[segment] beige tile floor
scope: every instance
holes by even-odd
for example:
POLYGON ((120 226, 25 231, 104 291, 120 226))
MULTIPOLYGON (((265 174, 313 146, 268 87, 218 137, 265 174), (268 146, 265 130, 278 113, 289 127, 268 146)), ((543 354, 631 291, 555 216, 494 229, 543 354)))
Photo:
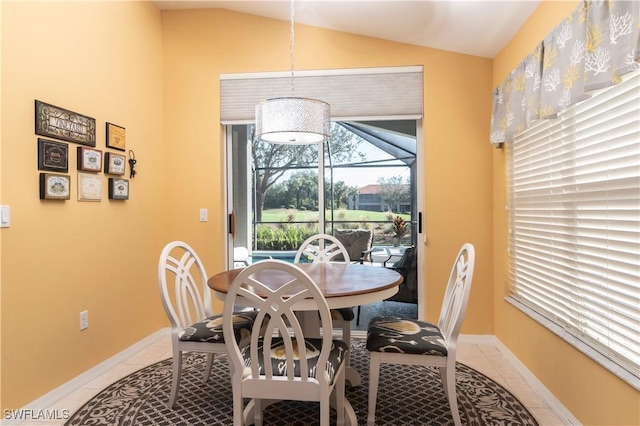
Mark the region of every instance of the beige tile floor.
MULTIPOLYGON (((564 421, 527 382, 519 372, 494 344, 490 342, 474 343, 465 343, 463 338, 458 347, 458 361, 463 363, 481 372, 502 385, 517 397, 529 410, 536 418, 541 426, 553 426, 571 424, 564 421)), ((50 409, 67 410, 73 413, 84 403, 108 385, 131 373, 151 364, 171 357, 171 349, 169 337, 162 336, 134 355, 130 357, 106 373, 98 377, 82 388, 55 403, 50 409)), ((33 421, 28 425, 39 426, 46 425, 50 426, 63 425, 65 420, 55 421, 33 421)))

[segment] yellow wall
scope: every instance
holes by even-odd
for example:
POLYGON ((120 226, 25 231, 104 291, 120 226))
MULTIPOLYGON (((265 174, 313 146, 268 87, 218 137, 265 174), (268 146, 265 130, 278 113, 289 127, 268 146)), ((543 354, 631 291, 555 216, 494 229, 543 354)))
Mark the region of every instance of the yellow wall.
MULTIPOLYGON (((224 268, 224 191, 222 130, 219 124, 219 73, 288 70, 288 23, 219 10, 157 12, 149 3, 127 2, 12 2, 2 5, 2 204, 12 205, 12 227, 2 230, 2 408, 18 408, 168 324, 161 310, 156 287, 156 261, 163 243, 178 238, 188 241, 201 254, 210 275, 224 268), (127 127, 127 145, 136 151, 139 174, 131 183, 131 200, 117 203, 104 199, 99 203, 80 203, 74 199, 64 202, 41 202, 37 196, 36 139, 33 121, 33 99, 39 99, 98 119, 98 148, 104 148, 104 121, 109 121, 127 127), (91 314, 89 330, 78 332, 78 314, 87 308, 91 314), (209 222, 198 223, 198 208, 209 208, 209 222)), ((494 149, 487 144, 492 71, 491 60, 301 26, 296 27, 296 69, 309 69, 425 65, 425 168, 426 230, 430 245, 425 247, 428 317, 435 320, 452 260, 463 241, 475 243, 479 258, 464 333, 492 334, 491 156, 494 149)), ((74 192, 76 173, 72 162, 70 170, 74 192)))
MULTIPOLYGON (((467 333, 492 334, 491 257, 491 148, 487 141, 489 130, 491 79, 491 60, 396 43, 300 25, 296 25, 296 70, 413 65, 424 65, 425 109, 425 166, 426 232, 430 243, 425 247, 428 319, 436 320, 453 258, 464 241, 476 244, 478 262, 467 320, 463 331, 467 333)), ((289 23, 221 10, 211 9, 163 12, 162 24, 164 40, 165 118, 165 137, 167 141, 180 141, 180 150, 172 154, 176 164, 190 164, 191 170, 180 169, 171 179, 169 190, 183 209, 174 212, 179 223, 195 216, 199 207, 212 207, 223 200, 223 163, 219 121, 219 74, 227 73, 289 70, 289 23), (203 187, 188 193, 182 190, 195 182, 203 187), (207 206, 201 206, 205 192, 207 206)), ((187 227, 179 230, 180 234, 198 240, 205 236, 209 244, 203 250, 205 258, 215 259, 215 270, 222 269, 224 260, 220 253, 224 238, 216 229, 198 235, 187 227)), ((222 225, 224 212, 220 209, 211 212, 210 220, 222 225)))
MULTIPOLYGON (((220 10, 158 11, 148 2, 2 2, 2 81, 0 159, 0 203, 12 206, 12 227, 0 230, 1 342, 1 408, 19 408, 168 324, 160 307, 156 281, 156 261, 163 244, 178 237, 191 243, 202 257, 210 275, 224 269, 224 154, 219 116, 219 74, 289 69, 288 23, 220 10), (37 147, 33 119, 33 99, 39 99, 96 118, 98 147, 104 150, 104 122, 109 121, 127 127, 127 145, 136 151, 138 175, 131 182, 131 199, 125 202, 108 202, 105 185, 101 203, 81 203, 76 200, 75 144, 71 144, 72 199, 65 202, 43 202, 38 199, 37 147), (89 309, 90 329, 78 332, 78 313, 89 309), (198 222, 199 208, 209 208, 209 223, 198 222)), ((296 69, 312 69, 424 65, 424 96, 425 230, 430 243, 424 247, 428 319, 435 319, 453 256, 465 240, 476 244, 477 265, 464 334, 495 334, 586 424, 639 424, 637 393, 504 303, 506 231, 504 209, 504 153, 488 145, 491 90, 553 26, 572 11, 575 4, 544 3, 496 61, 296 25, 296 69)))
MULTIPOLYGON (((504 300, 508 281, 506 274, 507 262, 506 250, 507 244, 507 219, 504 208, 506 201, 506 153, 498 149, 493 154, 494 170, 494 219, 495 321, 495 334, 562 403, 584 425, 640 425, 640 394, 634 389, 535 322, 504 300)), ((493 86, 500 85, 506 75, 558 24, 573 12, 578 5, 577 1, 545 1, 512 40, 494 60, 493 86)))
POLYGON ((160 12, 149 2, 16 2, 2 1, 2 73, 0 163, 1 203, 11 206, 11 227, 0 231, 2 247, 1 269, 1 405, 4 410, 19 408, 163 327, 166 321, 157 292, 156 268, 158 256, 166 239, 164 232, 172 220, 167 210, 171 204, 165 192, 167 169, 163 147, 162 46, 160 12), (34 132, 34 98, 95 118, 97 127, 97 149, 105 150, 105 121, 126 127, 127 147, 134 150, 138 163, 138 174, 130 183, 130 200, 115 202, 107 198, 107 176, 102 172, 102 202, 77 202, 76 144, 70 143, 69 175, 72 183, 71 200, 63 201, 39 201, 37 158, 37 137, 34 132), (79 332, 79 311, 89 310, 89 329, 79 332))

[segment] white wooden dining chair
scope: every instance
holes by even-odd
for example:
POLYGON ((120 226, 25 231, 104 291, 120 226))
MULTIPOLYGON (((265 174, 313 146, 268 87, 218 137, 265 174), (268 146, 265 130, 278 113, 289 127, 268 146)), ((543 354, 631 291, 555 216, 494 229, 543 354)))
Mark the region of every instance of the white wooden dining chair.
MULTIPOLYGON (((347 250, 337 237, 327 234, 317 234, 310 237, 303 242, 298 249, 294 259, 294 263, 298 263, 302 260, 310 261, 313 263, 324 263, 329 262, 346 263, 350 263, 350 258, 347 250)), ((331 309, 331 315, 333 322, 333 327, 341 329, 342 335, 342 339, 350 345, 351 339, 351 321, 355 318, 354 309, 350 307, 345 308, 331 309)), ((350 366, 350 356, 347 356, 346 365, 350 366)))
MULTIPOLYGON (((203 380, 206 382, 209 378, 215 354, 224 354, 227 350, 222 329, 222 314, 215 315, 212 308, 211 292, 207 285, 207 275, 204 267, 196 252, 187 244, 181 241, 175 241, 166 245, 161 253, 158 265, 158 282, 162 303, 171 325, 171 337, 173 358, 172 369, 172 386, 168 405, 171 409, 175 406, 179 390, 182 370, 182 354, 186 351, 207 353, 203 380)), ((255 321, 256 313, 252 311, 232 313, 235 339, 240 340, 249 335, 255 321)))
POLYGON ((369 322, 366 346, 370 353, 369 393, 367 424, 371 426, 375 424, 375 412, 381 363, 404 364, 438 367, 455 425, 461 425, 456 393, 455 371, 457 340, 465 314, 473 275, 475 259, 475 250, 472 244, 466 243, 461 248, 456 258, 450 275, 437 325, 420 320, 391 317, 376 317, 369 322))
POLYGON ((348 345, 342 341, 333 339, 330 312, 324 296, 313 280, 297 265, 279 260, 263 260, 247 267, 235 278, 226 295, 223 316, 223 326, 232 378, 233 408, 234 426, 243 425, 244 398, 253 399, 254 416, 253 421, 256 426, 263 426, 263 400, 282 400, 315 401, 320 403, 320 425, 330 425, 330 400, 333 392, 335 397, 337 425, 344 425, 345 371, 345 357, 349 350, 348 345), (235 303, 254 306, 258 312, 256 320, 265 326, 262 332, 254 326, 248 346, 242 347, 232 338, 234 331, 231 315, 235 303), (320 315, 320 323, 324 330, 320 338, 305 338, 303 329, 295 313, 296 303, 311 298, 320 315), (276 285, 267 286, 264 282, 268 275, 271 283, 276 280, 276 285))

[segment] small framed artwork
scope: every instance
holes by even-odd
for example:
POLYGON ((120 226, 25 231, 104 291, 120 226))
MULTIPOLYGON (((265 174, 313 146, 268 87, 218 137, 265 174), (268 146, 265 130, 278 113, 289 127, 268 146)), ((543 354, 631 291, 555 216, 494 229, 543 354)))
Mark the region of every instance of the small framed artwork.
POLYGON ((78 201, 101 201, 101 176, 96 174, 88 173, 78 172, 78 201))
POLYGON ((82 147, 77 147, 77 169, 82 171, 95 172, 100 172, 102 165, 102 151, 94 149, 82 147))
POLYGON ((116 125, 108 122, 106 124, 106 144, 107 148, 111 148, 123 151, 125 151, 126 145, 126 139, 125 128, 116 125))
POLYGON ((38 135, 49 137, 94 147, 96 146, 96 122, 94 118, 85 116, 75 112, 36 100, 35 101, 35 133, 38 135))
POLYGON ((105 154, 105 164, 104 169, 105 173, 117 175, 124 175, 125 169, 126 160, 124 155, 107 152, 105 154))
POLYGON ((68 144, 49 140, 40 138, 38 138, 38 169, 43 170, 54 171, 66 173, 68 170, 68 144))
POLYGON ((129 196, 129 180, 125 179, 113 178, 109 178, 109 184, 108 193, 109 199, 116 200, 128 200, 129 196))
POLYGON ((47 173, 40 173, 40 183, 39 187, 40 191, 40 199, 49 200, 66 200, 70 199, 70 176, 68 175, 53 174, 47 173))

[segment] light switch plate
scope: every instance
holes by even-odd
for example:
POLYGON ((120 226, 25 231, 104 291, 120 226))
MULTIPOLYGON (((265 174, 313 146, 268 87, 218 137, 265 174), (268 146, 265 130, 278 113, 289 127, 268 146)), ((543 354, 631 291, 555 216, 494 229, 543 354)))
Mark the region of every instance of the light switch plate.
POLYGON ((10 225, 10 207, 7 205, 4 205, 0 206, 0 227, 4 227, 8 228, 10 225))
POLYGON ((200 211, 200 222, 207 222, 208 220, 208 209, 204 208, 201 208, 200 211))

